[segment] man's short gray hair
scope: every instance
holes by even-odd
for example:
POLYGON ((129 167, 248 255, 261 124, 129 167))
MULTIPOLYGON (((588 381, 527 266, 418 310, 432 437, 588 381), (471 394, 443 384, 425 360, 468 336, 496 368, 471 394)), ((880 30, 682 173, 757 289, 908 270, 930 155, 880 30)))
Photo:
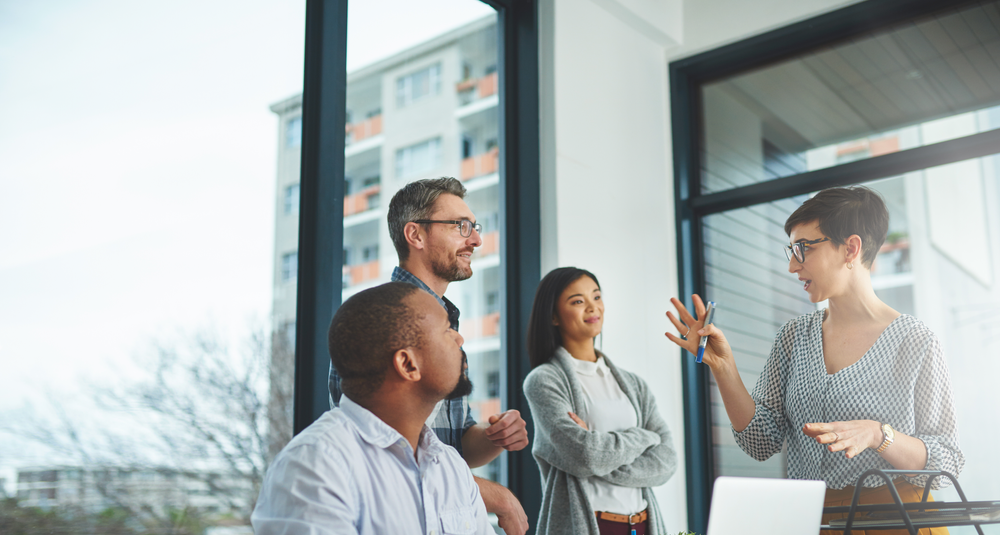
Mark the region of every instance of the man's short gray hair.
POLYGON ((408 183, 393 196, 390 202, 387 217, 390 236, 397 253, 400 263, 407 261, 409 254, 409 247, 404 234, 404 229, 407 223, 417 220, 430 218, 433 212, 434 206, 440 195, 446 193, 464 199, 467 190, 460 181, 452 177, 440 177, 442 178, 420 180, 408 183))

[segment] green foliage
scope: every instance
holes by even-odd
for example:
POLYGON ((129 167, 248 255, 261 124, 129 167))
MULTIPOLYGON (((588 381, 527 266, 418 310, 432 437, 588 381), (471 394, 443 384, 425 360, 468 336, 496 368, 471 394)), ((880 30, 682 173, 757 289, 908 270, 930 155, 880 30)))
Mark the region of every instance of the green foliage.
POLYGON ((35 507, 18 507, 16 498, 10 498, 0 501, 0 533, 7 535, 136 535, 137 531, 128 525, 128 519, 122 510, 106 510, 96 514, 89 515, 78 509, 72 508, 55 508, 46 510, 35 507))

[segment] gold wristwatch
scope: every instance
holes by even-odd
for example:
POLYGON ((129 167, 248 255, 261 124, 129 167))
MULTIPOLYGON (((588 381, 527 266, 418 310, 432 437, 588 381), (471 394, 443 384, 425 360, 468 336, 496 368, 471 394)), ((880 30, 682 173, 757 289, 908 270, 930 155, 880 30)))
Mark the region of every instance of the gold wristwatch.
POLYGON ((881 428, 883 435, 883 441, 881 445, 877 448, 876 452, 881 453, 887 449, 894 441, 894 431, 892 427, 887 423, 882 423, 881 428))

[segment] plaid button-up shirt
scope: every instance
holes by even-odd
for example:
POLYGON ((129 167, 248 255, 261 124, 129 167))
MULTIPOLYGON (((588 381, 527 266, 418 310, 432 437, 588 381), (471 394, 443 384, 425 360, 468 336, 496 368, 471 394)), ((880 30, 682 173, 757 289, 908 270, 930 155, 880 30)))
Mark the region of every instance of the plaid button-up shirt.
MULTIPOLYGON (((476 424, 471 414, 467 395, 455 400, 444 400, 439 403, 432 423, 428 424, 442 442, 453 447, 462 455, 462 437, 467 429, 476 424)), ((415 285, 434 296, 447 312, 451 327, 458 331, 460 310, 446 298, 439 296, 422 281, 406 270, 397 266, 390 277, 392 281, 404 282, 415 285)), ((331 408, 337 408, 342 394, 340 387, 340 377, 331 364, 329 378, 329 384, 331 408)))

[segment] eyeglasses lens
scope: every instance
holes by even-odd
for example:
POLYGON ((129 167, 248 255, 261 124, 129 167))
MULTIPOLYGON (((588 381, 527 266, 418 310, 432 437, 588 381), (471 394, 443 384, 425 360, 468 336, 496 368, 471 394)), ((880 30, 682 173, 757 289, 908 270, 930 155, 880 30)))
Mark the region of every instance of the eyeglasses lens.
POLYGON ((796 243, 791 245, 784 248, 786 259, 790 261, 793 257, 800 263, 804 262, 804 252, 802 244, 796 243))

